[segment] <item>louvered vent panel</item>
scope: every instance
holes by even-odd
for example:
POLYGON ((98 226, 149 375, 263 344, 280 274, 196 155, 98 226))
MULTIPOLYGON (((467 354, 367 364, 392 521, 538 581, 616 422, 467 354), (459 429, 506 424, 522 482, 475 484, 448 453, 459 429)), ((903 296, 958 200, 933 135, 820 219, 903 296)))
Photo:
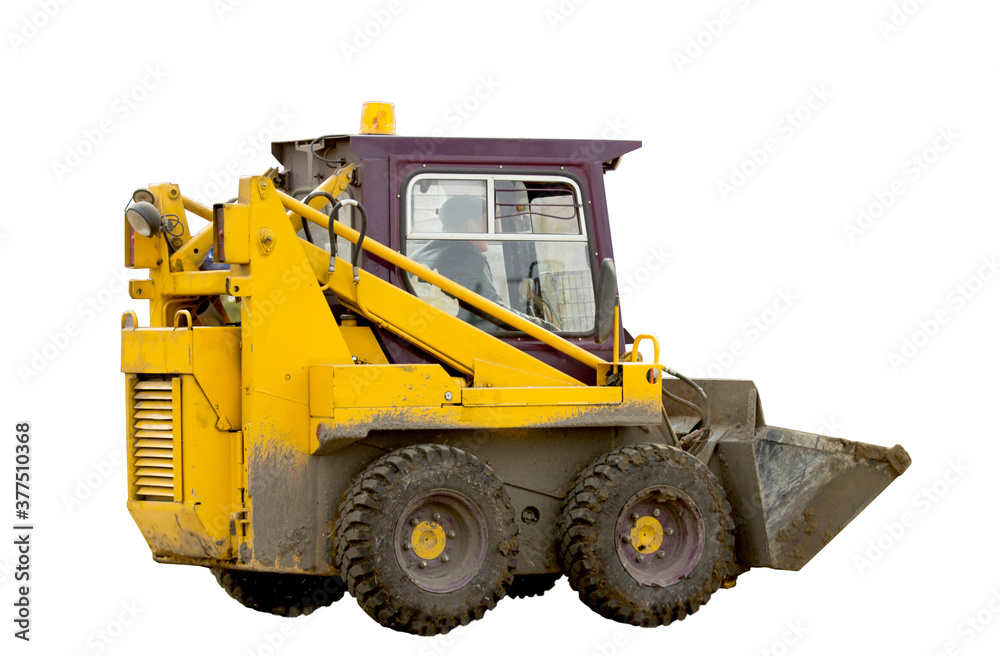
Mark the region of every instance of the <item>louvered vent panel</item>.
POLYGON ((132 400, 132 442, 131 455, 134 467, 133 489, 136 499, 151 501, 174 501, 174 404, 172 379, 140 379, 134 384, 132 400))

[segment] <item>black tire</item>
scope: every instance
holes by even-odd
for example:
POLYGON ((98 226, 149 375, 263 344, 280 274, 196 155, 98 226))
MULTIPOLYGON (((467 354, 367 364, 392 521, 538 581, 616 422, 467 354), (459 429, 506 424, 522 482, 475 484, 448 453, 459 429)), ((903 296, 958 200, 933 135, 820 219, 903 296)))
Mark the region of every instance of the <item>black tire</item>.
POLYGON ((213 567, 210 569, 220 586, 234 599, 246 607, 258 611, 285 617, 295 617, 312 613, 317 608, 328 606, 343 597, 346 587, 340 577, 284 574, 238 570, 213 567))
POLYGON ((355 481, 341 502, 335 526, 336 563, 351 592, 365 612, 379 623, 394 630, 423 635, 438 634, 480 618, 502 598, 514 575, 518 527, 504 485, 488 466, 461 449, 440 445, 418 445, 395 450, 371 464, 355 481), (439 540, 424 540, 434 531, 439 540))
POLYGON ((658 444, 643 444, 615 449, 595 461, 579 475, 564 504, 559 540, 560 557, 572 589, 577 590, 582 601, 600 615, 619 622, 643 626, 657 626, 683 619, 703 606, 726 578, 733 555, 734 524, 723 488, 705 465, 684 451, 658 444), (655 542, 655 526, 659 525, 660 542, 655 542), (645 517, 632 509, 649 509, 645 517))
POLYGON ((562 574, 537 574, 515 575, 513 581, 507 588, 507 597, 516 598, 525 598, 539 596, 552 589, 562 574))

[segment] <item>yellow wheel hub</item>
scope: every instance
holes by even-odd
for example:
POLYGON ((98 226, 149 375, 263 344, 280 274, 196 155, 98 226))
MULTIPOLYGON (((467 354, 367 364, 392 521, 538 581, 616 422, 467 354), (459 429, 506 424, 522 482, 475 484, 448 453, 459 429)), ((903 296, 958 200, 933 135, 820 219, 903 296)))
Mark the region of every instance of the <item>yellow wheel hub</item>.
POLYGON ((435 559, 444 551, 446 544, 446 535, 441 525, 435 522, 423 521, 414 528, 411 535, 411 543, 415 554, 422 559, 435 559))
POLYGON ((632 547, 638 552, 642 554, 649 553, 658 550, 662 544, 663 540, 663 530, 662 526, 658 520, 651 516, 645 516, 637 519, 629 534, 632 547))

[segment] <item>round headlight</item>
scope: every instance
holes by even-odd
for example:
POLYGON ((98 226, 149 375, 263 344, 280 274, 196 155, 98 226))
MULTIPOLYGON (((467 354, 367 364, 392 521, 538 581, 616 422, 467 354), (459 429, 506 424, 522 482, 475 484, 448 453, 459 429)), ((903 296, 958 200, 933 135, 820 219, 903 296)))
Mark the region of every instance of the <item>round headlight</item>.
POLYGON ((137 234, 144 237, 150 237, 159 233, 162 226, 162 220, 159 212, 154 205, 145 201, 141 201, 133 204, 125 212, 127 221, 137 234))

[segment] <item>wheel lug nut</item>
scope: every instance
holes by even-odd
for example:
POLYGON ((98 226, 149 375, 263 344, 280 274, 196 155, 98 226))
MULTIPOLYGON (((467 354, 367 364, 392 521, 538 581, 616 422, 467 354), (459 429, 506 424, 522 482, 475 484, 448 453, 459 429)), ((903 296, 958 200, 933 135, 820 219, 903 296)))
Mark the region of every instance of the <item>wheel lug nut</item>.
POLYGON ((640 516, 639 515, 638 513, 632 513, 631 518, 633 522, 638 520, 640 516))
POLYGON ((408 551, 412 548, 410 543, 406 543, 403 545, 403 549, 407 551, 408 551))
POLYGON ((455 531, 449 531, 447 535, 448 535, 449 538, 455 538, 456 536, 456 535, 455 531))
POLYGON ((419 565, 420 568, 423 569, 427 567, 427 565, 426 561, 421 561, 419 565))
POLYGON ((433 520, 437 522, 438 521, 440 521, 441 517, 440 513, 434 513, 432 516, 433 520))
POLYGON ((669 526, 665 531, 666 535, 670 536, 673 535, 674 531, 673 528, 669 528, 669 526))
POLYGON ((410 522, 411 526, 417 526, 419 522, 417 518, 415 517, 413 518, 411 518, 410 522))
POLYGON ((636 562, 642 562, 644 559, 644 555, 640 553, 636 557, 636 562))
POLYGON ((622 543, 628 543, 630 540, 629 536, 623 534, 622 536, 621 534, 621 539, 622 543))
POLYGON ((448 555, 446 554, 445 554, 441 556, 441 561, 444 562, 448 562, 450 559, 448 555))
POLYGON ((657 517, 659 516, 661 512, 660 509, 656 508, 653 511, 653 516, 657 517))
POLYGON ((657 557, 661 559, 665 557, 665 552, 661 550, 657 552, 657 557))

